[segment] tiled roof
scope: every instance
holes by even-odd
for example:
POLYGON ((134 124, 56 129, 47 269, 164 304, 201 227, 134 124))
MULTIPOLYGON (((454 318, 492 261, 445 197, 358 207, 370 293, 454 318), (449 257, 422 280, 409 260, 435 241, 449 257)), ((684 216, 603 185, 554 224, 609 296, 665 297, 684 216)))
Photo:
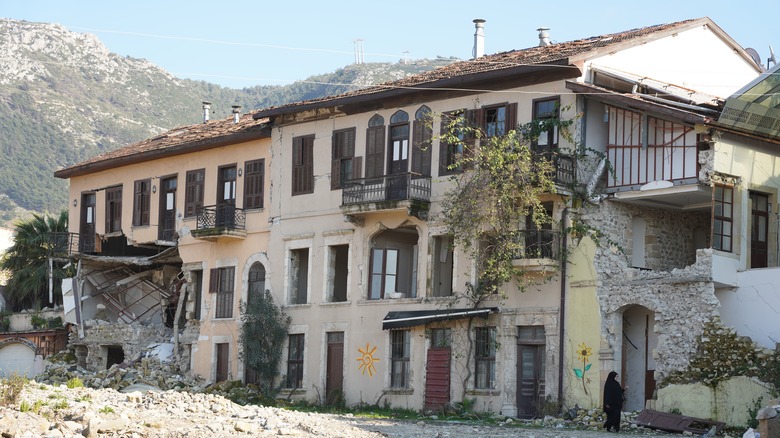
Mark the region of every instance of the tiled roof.
POLYGON ((457 62, 426 72, 414 75, 395 81, 381 84, 333 96, 328 96, 265 109, 255 113, 255 117, 263 117, 269 114, 284 113, 286 108, 294 111, 296 107, 330 103, 334 101, 348 99, 352 97, 366 96, 396 89, 426 87, 442 80, 481 74, 523 66, 549 64, 564 61, 570 64, 593 52, 611 49, 616 50, 619 45, 633 43, 637 40, 657 34, 667 33, 700 24, 714 24, 707 18, 700 18, 665 24, 650 26, 617 33, 603 35, 545 46, 539 46, 487 55, 476 59, 457 62))
POLYGON ((242 138, 251 139, 253 134, 262 138, 261 131, 266 125, 269 115, 295 112, 305 106, 319 107, 354 98, 377 98, 384 92, 406 88, 419 89, 429 85, 434 87, 442 80, 473 76, 530 65, 555 64, 564 61, 567 66, 587 55, 602 50, 615 50, 622 44, 636 44, 643 38, 672 32, 700 24, 715 25, 707 17, 673 23, 652 26, 539 47, 533 47, 487 55, 474 60, 462 61, 402 79, 333 96, 328 96, 264 109, 241 116, 239 123, 235 124, 232 118, 179 127, 157 136, 96 156, 77 164, 55 172, 55 177, 66 178, 89 173, 99 170, 127 164, 132 161, 142 161, 194 150, 200 147, 211 147, 242 138))
POLYGON ((253 138, 260 138, 268 135, 261 132, 267 125, 268 119, 255 120, 251 114, 244 114, 240 118, 238 123, 234 123, 234 118, 230 118, 191 125, 180 126, 154 137, 101 154, 74 165, 55 172, 56 177, 66 178, 110 167, 114 164, 125 164, 131 157, 138 159, 143 157, 154 158, 185 152, 200 147, 217 146, 229 139, 234 140, 239 138, 243 141, 247 141, 253 138))

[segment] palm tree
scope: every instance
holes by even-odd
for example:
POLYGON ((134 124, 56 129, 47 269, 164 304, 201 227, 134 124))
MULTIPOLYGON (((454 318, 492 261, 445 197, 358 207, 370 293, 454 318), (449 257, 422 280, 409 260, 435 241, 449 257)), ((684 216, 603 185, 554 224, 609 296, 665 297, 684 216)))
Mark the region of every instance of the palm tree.
MULTIPOLYGON (((63 211, 57 216, 33 214, 32 218, 15 222, 14 243, 4 254, 0 255, 0 270, 5 270, 11 274, 5 292, 6 305, 12 310, 16 311, 28 308, 40 308, 43 304, 48 302, 48 272, 50 248, 50 238, 52 233, 66 233, 68 229, 68 211, 63 211)), ((64 269, 55 266, 54 272, 55 302, 61 302, 61 279, 65 277, 64 269)))

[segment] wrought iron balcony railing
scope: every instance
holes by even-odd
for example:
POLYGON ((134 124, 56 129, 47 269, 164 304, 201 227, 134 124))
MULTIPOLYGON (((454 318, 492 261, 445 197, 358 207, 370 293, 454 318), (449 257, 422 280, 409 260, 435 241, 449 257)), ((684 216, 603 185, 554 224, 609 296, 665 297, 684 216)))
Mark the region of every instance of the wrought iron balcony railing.
POLYGON ((518 242, 522 247, 515 256, 515 259, 547 259, 558 260, 561 254, 560 245, 560 241, 561 232, 554 230, 520 230, 517 235, 518 237, 518 242))
POLYGON ((196 238, 205 235, 211 235, 224 233, 229 235, 231 231, 245 232, 245 210, 228 204, 221 204, 223 205, 206 206, 198 210, 196 230, 193 230, 193 234, 196 238))
POLYGON ((94 244, 89 247, 84 248, 84 244, 88 243, 85 239, 81 239, 79 233, 59 232, 53 232, 47 234, 47 246, 50 257, 61 258, 67 258, 76 253, 86 253, 94 251, 94 244))
POLYGON ((576 165, 574 156, 567 155, 554 151, 542 149, 536 153, 537 159, 542 159, 552 161, 554 170, 554 174, 551 176, 554 178, 554 182, 560 185, 570 185, 575 183, 576 179, 576 165))
POLYGON ((342 206, 348 206, 391 201, 413 200, 426 202, 430 202, 431 190, 431 177, 413 173, 405 173, 353 180, 347 181, 344 185, 342 193, 342 206))

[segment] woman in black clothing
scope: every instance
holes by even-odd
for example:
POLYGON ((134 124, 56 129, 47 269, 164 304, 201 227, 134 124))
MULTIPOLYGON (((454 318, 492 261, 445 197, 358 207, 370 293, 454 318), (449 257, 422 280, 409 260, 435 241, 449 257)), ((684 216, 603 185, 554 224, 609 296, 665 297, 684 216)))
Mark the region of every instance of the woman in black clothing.
POLYGON ((607 415, 607 419, 603 427, 608 431, 619 432, 622 407, 623 401, 624 389, 616 379, 617 373, 613 371, 608 374, 604 389, 604 400, 603 407, 604 411, 607 415))

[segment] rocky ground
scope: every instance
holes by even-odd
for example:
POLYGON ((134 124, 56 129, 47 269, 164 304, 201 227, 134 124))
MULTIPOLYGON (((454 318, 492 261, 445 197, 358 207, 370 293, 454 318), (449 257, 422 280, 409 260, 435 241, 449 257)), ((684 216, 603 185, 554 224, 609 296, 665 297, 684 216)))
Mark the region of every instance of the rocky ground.
MULTIPOLYGON (((413 421, 374 419, 354 416, 350 414, 338 415, 306 413, 278 408, 236 404, 220 395, 169 390, 165 391, 152 390, 143 385, 132 385, 121 392, 108 388, 95 389, 83 387, 69 388, 65 385, 54 386, 35 382, 28 382, 14 405, 0 408, 0 435, 4 437, 233 437, 260 436, 329 437, 427 437, 515 437, 540 438, 595 437, 613 435, 599 430, 596 419, 584 410, 576 421, 551 418, 524 423, 509 418, 497 426, 429 419, 413 421), (582 422, 594 423, 591 429, 580 430, 574 427, 584 427, 582 422)), ((628 422, 630 414, 625 417, 624 431, 631 434, 640 434, 644 437, 670 435, 632 426, 628 422)))
MULTIPOLYGON (((566 419, 550 417, 526 422, 510 418, 503 418, 492 424, 477 424, 473 422, 443 421, 434 416, 414 421, 376 419, 348 414, 333 415, 303 412, 254 404, 256 393, 236 382, 227 382, 210 386, 201 380, 178 375, 168 364, 146 358, 129 365, 115 366, 97 373, 91 373, 68 363, 55 364, 33 381, 27 382, 11 403, 0 390, 0 401, 5 401, 5 406, 0 406, 0 436, 7 437, 220 437, 270 436, 319 437, 399 437, 403 438, 489 437, 562 438, 610 436, 600 428, 605 418, 600 410, 569 410, 566 419)), ((632 424, 635 414, 624 412, 622 433, 635 434, 643 437, 670 436, 661 432, 645 429, 632 424)))

